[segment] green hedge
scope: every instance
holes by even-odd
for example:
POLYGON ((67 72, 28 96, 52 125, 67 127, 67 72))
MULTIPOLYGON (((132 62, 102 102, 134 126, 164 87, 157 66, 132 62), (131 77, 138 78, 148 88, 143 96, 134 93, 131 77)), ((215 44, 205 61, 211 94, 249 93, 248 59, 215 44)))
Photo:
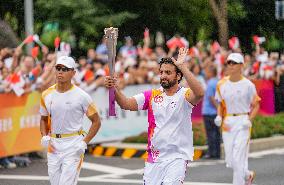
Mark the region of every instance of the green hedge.
MULTIPOLYGON (((257 116, 254 121, 253 123, 252 132, 251 138, 260 138, 269 137, 275 135, 284 135, 284 113, 280 113, 282 114, 278 114, 271 116, 257 116)), ((194 141, 194 145, 205 145, 206 143, 206 135, 204 125, 203 123, 195 123, 197 124, 193 124, 193 129, 194 137, 193 135, 194 141)), ((123 140, 123 142, 130 143, 147 143, 147 134, 148 133, 144 132, 137 136, 129 137, 123 140)))
POLYGON ((207 141, 205 128, 203 123, 195 123, 197 124, 193 124, 193 142, 195 146, 201 146, 206 144, 206 139, 207 141))
POLYGON ((141 135, 129 137, 123 140, 123 142, 128 143, 147 143, 147 139, 148 135, 147 137, 147 132, 142 132, 144 133, 139 134, 141 135))
POLYGON ((270 136, 279 134, 280 135, 284 135, 284 113, 280 113, 282 114, 277 114, 273 116, 266 117, 262 116, 257 116, 253 122, 252 133, 252 138, 259 138, 270 137, 270 136))

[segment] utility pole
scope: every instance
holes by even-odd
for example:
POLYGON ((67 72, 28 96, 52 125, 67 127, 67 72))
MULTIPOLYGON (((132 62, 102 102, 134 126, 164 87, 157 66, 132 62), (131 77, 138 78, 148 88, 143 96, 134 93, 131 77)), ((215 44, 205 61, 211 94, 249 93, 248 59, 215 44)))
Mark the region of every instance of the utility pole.
MULTIPOLYGON (((26 37, 30 35, 33 35, 33 27, 34 23, 33 14, 33 0, 26 0, 24 1, 25 17, 25 31, 26 37)), ((33 46, 33 43, 31 43, 27 45, 27 53, 30 54, 31 54, 31 50, 33 46)))
MULTIPOLYGON (((284 19, 284 0, 278 0, 276 1, 275 2, 275 15, 276 21, 277 19, 279 24, 279 21, 283 21, 284 19)), ((282 37, 282 44, 284 40, 284 32, 281 34, 283 34, 282 37)), ((282 53, 284 49, 284 48, 282 48, 282 53)))
POLYGON ((275 18, 278 20, 283 20, 284 18, 284 2, 283 0, 281 1, 275 1, 275 18))

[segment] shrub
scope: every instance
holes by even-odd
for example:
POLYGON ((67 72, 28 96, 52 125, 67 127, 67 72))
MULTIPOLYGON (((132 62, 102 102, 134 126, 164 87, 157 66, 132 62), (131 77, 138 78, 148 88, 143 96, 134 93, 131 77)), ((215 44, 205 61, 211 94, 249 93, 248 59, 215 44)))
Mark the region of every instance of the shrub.
POLYGON ((123 142, 128 143, 147 143, 147 136, 148 138, 147 133, 148 132, 144 132, 139 135, 137 136, 132 136, 124 139, 123 142))
POLYGON ((193 124, 193 141, 194 145, 201 146, 206 144, 206 139, 207 141, 205 130, 204 124, 202 123, 196 123, 198 124, 193 124))
POLYGON ((263 116, 257 116, 253 122, 252 133, 252 138, 258 138, 269 137, 273 135, 281 134, 284 135, 284 114, 282 113, 267 117, 263 116))

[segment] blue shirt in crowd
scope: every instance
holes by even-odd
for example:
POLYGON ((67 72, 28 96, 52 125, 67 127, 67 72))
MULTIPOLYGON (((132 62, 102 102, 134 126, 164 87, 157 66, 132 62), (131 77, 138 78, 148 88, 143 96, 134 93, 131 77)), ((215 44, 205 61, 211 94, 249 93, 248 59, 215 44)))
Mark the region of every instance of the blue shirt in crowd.
POLYGON ((207 85, 207 86, 203 100, 202 111, 202 115, 216 115, 217 113, 217 111, 215 107, 211 102, 210 97, 215 97, 216 88, 218 81, 218 79, 216 78, 212 78, 208 80, 207 85))
POLYGON ((101 44, 97 46, 96 51, 98 54, 107 55, 108 54, 107 49, 107 48, 106 44, 101 44))

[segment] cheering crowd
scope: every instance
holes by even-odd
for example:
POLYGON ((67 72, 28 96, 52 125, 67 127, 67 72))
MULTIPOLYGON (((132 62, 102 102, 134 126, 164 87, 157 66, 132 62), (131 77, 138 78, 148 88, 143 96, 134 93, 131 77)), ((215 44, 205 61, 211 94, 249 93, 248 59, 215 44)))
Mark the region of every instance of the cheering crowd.
MULTIPOLYGON (((204 89, 206 89, 208 77, 206 73, 207 69, 213 70, 216 69, 218 80, 227 75, 227 70, 226 57, 233 52, 238 52, 244 54, 244 66, 243 75, 250 79, 260 79, 273 80, 275 85, 275 92, 276 96, 275 101, 277 112, 284 111, 284 54, 280 54, 276 52, 268 52, 262 47, 262 43, 254 39, 255 49, 252 53, 248 54, 242 52, 239 46, 239 41, 234 38, 229 40, 229 49, 225 49, 219 45, 216 41, 211 43, 199 42, 190 48, 188 43, 184 38, 177 35, 165 43, 161 42, 153 47, 147 30, 144 34, 143 45, 135 45, 132 39, 128 36, 124 38, 124 45, 118 48, 115 66, 115 74, 119 79, 119 87, 122 89, 127 86, 131 85, 148 84, 159 84, 160 80, 159 65, 159 61, 165 57, 176 57, 178 49, 182 47, 188 47, 189 51, 186 60, 186 65, 201 83, 204 89)), ((33 48, 31 55, 24 54, 22 44, 16 48, 1 48, 0 53, 0 93, 14 93, 18 96, 35 91, 43 91, 55 83, 55 64, 58 57, 64 55, 70 55, 70 48, 66 50, 57 48, 54 52, 42 44, 33 48)), ((76 76, 72 79, 74 83, 89 93, 95 92, 97 88, 102 88, 104 84, 105 76, 109 75, 108 61, 106 41, 103 37, 101 42, 95 49, 91 48, 87 51, 86 56, 81 56, 76 59, 76 76)), ((2 158, 0 161, 0 167, 12 168, 16 167, 15 163, 10 158, 2 158)), ((184 78, 180 84, 185 87, 189 86, 184 78)), ((28 38, 28 42, 24 41, 25 44, 35 40, 28 38)))
MULTIPOLYGON (((15 93, 17 96, 37 90, 42 91, 55 83, 55 71, 54 66, 57 57, 66 53, 59 51, 53 52, 41 43, 41 59, 38 58, 39 46, 36 52, 32 51, 32 55, 27 55, 22 52, 22 46, 15 48, 2 48, 0 54, 0 93, 15 93)), ((152 47, 148 30, 144 33, 143 45, 136 46, 130 36, 125 37, 124 45, 118 49, 115 67, 115 72, 119 79, 119 86, 122 88, 129 85, 146 84, 159 84, 159 62, 161 58, 176 56, 178 48, 183 47, 188 47, 188 43, 184 38, 177 35, 165 43, 161 42, 154 47, 152 47)), ((217 68, 217 75, 219 79, 226 75, 226 67, 225 60, 229 53, 234 52, 242 52, 239 46, 238 38, 234 37, 229 40, 229 50, 223 48, 216 41, 211 43, 198 42, 195 46, 189 48, 189 52, 187 58, 187 66, 194 74, 206 89, 206 79, 204 73, 205 68, 212 65, 217 68)), ((284 61, 284 54, 280 54, 276 52, 267 53, 262 45, 263 40, 259 37, 255 36, 254 41, 255 49, 252 53, 248 54, 243 53, 245 60, 244 75, 250 79, 265 79, 274 80, 276 86, 283 87, 284 61)), ((77 72, 73 82, 89 93, 93 92, 98 88, 103 85, 104 77, 109 74, 107 62, 107 51, 106 40, 103 38, 101 42, 95 49, 91 48, 88 50, 86 56, 81 56, 77 58, 77 72)), ((182 86, 188 86, 183 79, 182 86)))

